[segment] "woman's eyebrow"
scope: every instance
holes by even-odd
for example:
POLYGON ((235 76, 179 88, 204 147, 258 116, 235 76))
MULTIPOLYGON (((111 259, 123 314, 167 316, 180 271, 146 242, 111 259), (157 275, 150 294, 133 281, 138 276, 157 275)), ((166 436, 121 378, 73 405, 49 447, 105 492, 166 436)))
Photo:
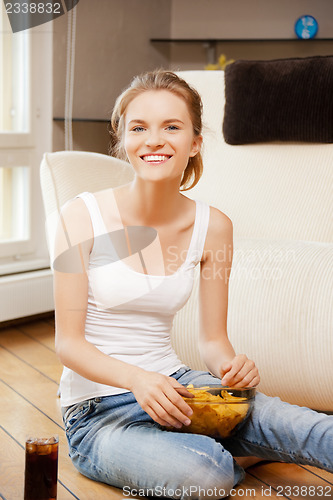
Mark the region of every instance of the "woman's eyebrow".
POLYGON ((177 118, 173 118, 171 119, 166 120, 162 123, 166 123, 165 124, 178 122, 179 123, 183 124, 185 123, 181 120, 177 118))
POLYGON ((129 121, 128 124, 129 125, 133 123, 141 124, 145 124, 145 121, 141 119, 133 119, 129 121))
MULTIPOLYGON (((185 123, 181 120, 177 118, 169 118, 171 119, 164 120, 163 123, 164 124, 174 123, 177 122, 183 124, 185 123)), ((139 124, 144 124, 146 123, 145 120, 139 119, 133 119, 128 122, 128 125, 131 125, 132 123, 139 124)))

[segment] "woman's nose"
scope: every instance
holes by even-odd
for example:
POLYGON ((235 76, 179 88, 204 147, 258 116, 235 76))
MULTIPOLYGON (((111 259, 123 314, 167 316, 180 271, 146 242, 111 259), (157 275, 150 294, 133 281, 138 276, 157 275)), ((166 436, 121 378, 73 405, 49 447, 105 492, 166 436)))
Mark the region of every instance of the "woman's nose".
POLYGON ((151 147, 155 147, 162 146, 164 143, 163 137, 160 131, 155 130, 157 131, 150 131, 146 138, 146 145, 151 147))

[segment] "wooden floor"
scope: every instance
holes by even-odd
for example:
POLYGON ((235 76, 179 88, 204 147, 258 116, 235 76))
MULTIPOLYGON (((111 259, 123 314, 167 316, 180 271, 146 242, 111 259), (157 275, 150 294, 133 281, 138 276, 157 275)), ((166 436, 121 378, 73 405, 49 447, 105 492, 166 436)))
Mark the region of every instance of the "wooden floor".
MULTIPOLYGON (((67 452, 67 444, 60 412, 60 406, 57 391, 62 368, 54 353, 54 324, 52 318, 40 320, 0 329, 0 498, 6 500, 23 499, 24 461, 24 442, 26 434, 37 433, 42 435, 55 433, 59 434, 60 447, 59 452, 59 469, 58 500, 76 499, 85 500, 123 499, 122 491, 90 480, 80 475, 72 465, 67 452)), ((306 499, 333 498, 333 475, 315 468, 277 463, 264 463, 248 469, 246 479, 237 489, 232 498, 273 498, 306 499)))

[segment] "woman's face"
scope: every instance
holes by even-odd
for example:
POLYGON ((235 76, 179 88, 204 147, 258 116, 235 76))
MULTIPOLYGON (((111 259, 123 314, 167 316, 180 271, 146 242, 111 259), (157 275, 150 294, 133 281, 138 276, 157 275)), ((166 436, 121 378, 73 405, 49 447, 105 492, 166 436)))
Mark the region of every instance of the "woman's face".
POLYGON ((180 183, 183 173, 188 163, 189 158, 195 156, 200 149, 202 140, 201 136, 194 136, 192 121, 185 101, 181 98, 167 90, 153 90, 143 92, 132 100, 127 107, 124 122, 124 146, 127 156, 137 175, 147 180, 157 181, 178 178, 180 183))

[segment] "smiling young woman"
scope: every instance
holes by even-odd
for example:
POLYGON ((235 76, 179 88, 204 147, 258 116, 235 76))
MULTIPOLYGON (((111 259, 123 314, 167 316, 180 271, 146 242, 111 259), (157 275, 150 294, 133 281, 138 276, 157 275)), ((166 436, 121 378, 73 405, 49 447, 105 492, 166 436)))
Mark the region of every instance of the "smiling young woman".
POLYGON ((127 487, 159 492, 162 486, 176 498, 224 498, 244 477, 243 467, 260 458, 313 465, 332 471, 333 416, 321 415, 306 408, 298 408, 257 392, 252 415, 231 439, 223 440, 197 434, 169 432, 168 427, 187 429, 193 411, 181 396, 192 397, 186 388, 187 384, 203 386, 214 384, 243 387, 256 387, 260 379, 256 364, 244 354, 236 354, 227 334, 228 286, 232 260, 232 223, 224 213, 200 200, 191 200, 181 192, 194 186, 202 175, 201 142, 201 99, 197 92, 171 71, 154 71, 135 78, 130 86, 117 100, 112 119, 116 153, 130 162, 134 170, 134 180, 123 186, 94 193, 82 193, 62 210, 54 255, 65 255, 69 240, 80 249, 77 256, 83 269, 79 273, 67 266, 66 271, 55 270, 56 338, 57 353, 65 366, 61 381, 63 416, 72 462, 83 475, 122 488, 127 487), (190 369, 178 357, 171 344, 170 333, 174 316, 186 303, 192 291, 196 266, 200 267, 200 329, 199 348, 209 371, 201 372, 190 369), (223 259, 218 258, 221 248, 229 250, 223 259), (145 245, 147 234, 155 236, 145 245), (133 228, 137 238, 130 239, 133 228))
POLYGON ((145 180, 174 180, 178 192, 183 175, 188 163, 189 159, 194 157, 200 150, 202 139, 201 135, 195 135, 193 129, 191 118, 186 104, 183 99, 165 90, 153 91, 147 91, 135 97, 129 104, 126 110, 124 128, 124 148, 127 157, 136 172, 138 178, 143 174, 145 180), (152 167, 160 166, 164 168, 146 169, 147 166, 152 167), (145 177, 151 174, 155 177, 145 177))
MULTIPOLYGON (((124 122, 129 103, 137 96, 143 94, 148 91, 166 91, 181 99, 182 103, 182 108, 186 104, 186 111, 190 116, 193 133, 193 135, 201 141, 202 123, 202 102, 199 94, 183 80, 179 78, 175 79, 175 74, 167 71, 155 71, 152 79, 152 73, 147 73, 134 78, 131 84, 117 99, 112 115, 111 122, 112 130, 111 134, 113 138, 114 145, 111 149, 112 154, 122 159, 126 159, 126 152, 124 148, 125 126, 124 122)), ((189 158, 181 183, 181 187, 185 190, 193 188, 201 178, 203 168, 200 150, 196 154, 189 158)))

